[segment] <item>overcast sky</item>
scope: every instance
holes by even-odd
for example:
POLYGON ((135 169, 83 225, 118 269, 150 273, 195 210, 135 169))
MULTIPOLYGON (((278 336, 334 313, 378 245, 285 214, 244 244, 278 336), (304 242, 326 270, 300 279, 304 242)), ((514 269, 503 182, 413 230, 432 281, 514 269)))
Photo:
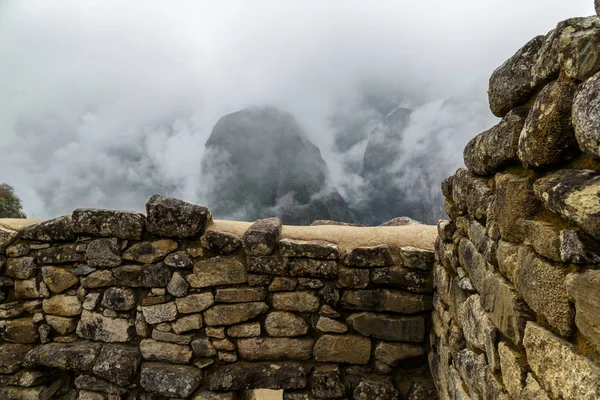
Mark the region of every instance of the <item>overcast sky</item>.
MULTIPOLYGON (((326 121, 334 103, 354 95, 360 82, 373 81, 414 93, 430 102, 467 95, 466 104, 485 101, 486 81, 492 71, 535 35, 546 33, 560 21, 570 17, 593 15, 593 0, 361 0, 123 1, 0 0, 0 182, 13 183, 29 218, 48 218, 78 207, 110 207, 143 209, 147 190, 164 189, 185 199, 197 201, 203 179, 199 166, 206 139, 219 116, 252 105, 272 104, 294 114, 322 151, 336 178, 335 156, 329 156, 333 138, 326 121)), ((457 154, 467 139, 496 120, 487 111, 478 126, 469 125, 468 113, 455 119, 466 124, 449 146, 457 154)), ((437 120, 434 110, 424 120, 437 120)))

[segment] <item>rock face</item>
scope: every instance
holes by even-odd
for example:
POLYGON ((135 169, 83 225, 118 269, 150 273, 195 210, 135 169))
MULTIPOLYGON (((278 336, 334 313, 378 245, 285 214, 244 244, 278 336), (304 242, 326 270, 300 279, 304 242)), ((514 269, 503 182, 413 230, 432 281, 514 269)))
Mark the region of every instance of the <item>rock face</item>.
POLYGON ((140 240, 145 227, 145 223, 146 219, 144 215, 132 212, 95 209, 78 209, 73 212, 72 217, 72 228, 75 233, 80 234, 96 236, 113 237, 124 239, 140 240))
POLYGON ((163 396, 184 398, 190 395, 200 384, 200 371, 196 367, 157 363, 143 363, 141 367, 140 385, 148 391, 157 393, 163 396))
POLYGON ((202 161, 203 169, 218 177, 215 189, 210 193, 209 203, 216 216, 234 215, 241 212, 249 220, 276 215, 288 224, 308 224, 316 219, 328 219, 353 222, 353 217, 345 201, 336 190, 329 188, 327 167, 317 147, 307 139, 301 128, 291 115, 274 108, 249 108, 222 117, 215 126, 205 146, 206 150, 202 161))
POLYGON ((598 73, 584 83, 577 92, 573 105, 573 122, 576 139, 582 151, 592 155, 593 157, 600 158, 600 119, 597 112, 600 106, 599 100, 600 96, 598 94, 600 90, 600 73, 598 73))
POLYGON ((154 235, 181 238, 199 236, 204 230, 211 217, 209 210, 205 207, 194 205, 180 200, 159 195, 155 195, 151 197, 146 205, 147 217, 147 230, 154 235))

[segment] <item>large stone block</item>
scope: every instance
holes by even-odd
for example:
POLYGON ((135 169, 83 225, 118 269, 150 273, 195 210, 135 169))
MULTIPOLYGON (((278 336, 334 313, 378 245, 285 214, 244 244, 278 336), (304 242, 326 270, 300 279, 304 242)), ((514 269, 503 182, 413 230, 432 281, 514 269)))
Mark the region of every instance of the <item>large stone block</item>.
POLYGON ((384 267, 393 265, 393 260, 390 251, 390 247, 386 244, 381 244, 383 245, 368 247, 361 247, 353 249, 348 255, 345 260, 345 264, 356 267, 384 267))
POLYGON ((29 351, 33 349, 33 345, 25 344, 20 344, 4 343, 0 345, 0 374, 11 374, 20 370, 25 356, 29 351))
POLYGON ((128 248, 123 254, 122 256, 125 260, 148 264, 163 260, 168 254, 176 250, 178 246, 177 242, 167 239, 137 243, 128 248))
POLYGON ((509 166, 520 163, 517 154, 520 135, 529 111, 529 107, 519 107, 512 110, 495 126, 471 139, 464 149, 463 156, 466 165, 469 170, 475 174, 483 176, 489 176, 494 174, 509 166))
POLYGON ((93 267, 115 267, 121 264, 122 260, 120 253, 120 248, 118 239, 114 238, 104 238, 91 241, 88 245, 86 251, 87 264, 93 267))
POLYGON ((281 257, 275 256, 249 256, 247 259, 247 266, 248 272, 251 272, 259 274, 274 275, 288 275, 288 271, 286 269, 286 265, 281 257))
POLYGON ((71 241, 75 239, 75 235, 73 231, 71 215, 59 217, 28 226, 24 228, 20 231, 20 235, 23 239, 48 242, 53 241, 71 241))
POLYGON ((575 320, 577 327, 581 332, 595 347, 600 352, 600 271, 596 270, 589 270, 582 273, 573 273, 568 275, 566 281, 566 286, 569 296, 574 300, 576 309, 575 320))
POLYGON ((204 312, 204 317, 206 324, 210 326, 229 325, 233 325, 241 323, 256 317, 267 312, 269 308, 268 305, 262 302, 250 302, 252 303, 231 304, 215 305, 204 312))
POLYGON ((347 309, 382 312, 391 312, 409 314, 430 310, 432 307, 432 300, 431 296, 416 294, 388 289, 374 289, 372 290, 348 290, 344 292, 341 301, 342 306, 347 309))
POLYGON ((187 314, 192 313, 196 313, 204 311, 214 303, 214 298, 212 293, 208 292, 204 293, 191 294, 185 297, 179 298, 175 300, 178 312, 187 314))
POLYGON ((24 363, 33 366, 42 366, 64 370, 87 371, 92 371, 95 362, 102 348, 102 343, 79 343, 51 343, 37 346, 25 356, 24 363))
POLYGON ((188 282, 192 288, 197 288, 215 286, 237 284, 247 282, 247 276, 246 269, 242 263, 236 258, 224 258, 218 257, 205 260, 201 260, 194 263, 194 273, 187 276, 188 282))
POLYGON ((147 323, 152 324, 157 324, 165 322, 173 321, 176 319, 178 310, 175 302, 168 302, 165 303, 142 307, 142 312, 147 323))
POLYGON ((323 335, 317 341, 314 347, 313 352, 314 359, 319 362, 347 363, 352 364, 368 364, 371 352, 371 341, 365 337, 349 335, 323 335))
POLYGON ((244 234, 242 239, 244 249, 249 256, 267 256, 272 254, 277 249, 282 227, 281 219, 276 218, 260 219, 253 223, 244 234))
POLYGON ((45 313, 53 315, 66 316, 76 316, 82 313, 82 304, 77 296, 65 295, 57 295, 47 299, 43 299, 43 309, 45 313))
POLYGON ((581 150, 597 158, 600 158, 600 118, 596 110, 600 107, 600 99, 599 95, 600 87, 600 72, 583 83, 577 92, 573 105, 573 123, 575 132, 575 136, 581 150))
POLYGON ((220 288, 216 289, 215 302, 235 303, 248 302, 259 301, 263 301, 266 296, 266 289, 262 287, 244 287, 240 288, 220 288))
POLYGON ((600 398, 600 366, 579 353, 574 346, 556 336, 549 331, 532 322, 528 322, 525 331, 525 336, 523 342, 530 368, 538 379, 542 387, 548 391, 554 398, 573 399, 595 399, 600 398))
POLYGON ((600 38, 600 22, 596 16, 584 18, 576 18, 566 21, 569 25, 562 30, 558 42, 558 59, 561 69, 565 75, 572 79, 583 81, 600 70, 600 38))
POLYGON ((284 238, 279 241, 280 254, 285 257, 298 257, 318 259, 330 259, 334 260, 339 258, 340 254, 338 246, 334 243, 323 241, 309 241, 284 238))
POLYGON ((102 348, 93 368, 94 374, 120 386, 124 386, 131 383, 136 373, 141 361, 141 354, 138 346, 133 346, 121 344, 105 344, 102 348))
POLYGON ((135 331, 134 321, 129 319, 104 317, 102 314, 84 310, 82 314, 76 330, 78 336, 90 340, 108 342, 127 342, 131 340, 135 331))
POLYGON ((33 257, 20 257, 18 258, 9 258, 6 262, 6 267, 4 273, 6 276, 11 277, 17 279, 29 279, 35 276, 38 270, 35 258, 33 257))
POLYGON ((477 220, 485 221, 488 211, 489 205, 492 201, 493 197, 493 193, 486 179, 477 177, 465 168, 459 168, 454 175, 452 193, 452 198, 460 213, 466 212, 477 220))
POLYGON ((186 364, 191 360, 192 354, 192 349, 188 346, 171 343, 157 341, 150 339, 145 339, 141 341, 139 346, 142 357, 146 360, 155 361, 162 361, 179 364, 186 364))
POLYGON ((51 266, 42 267, 42 277, 44 282, 53 293, 60 293, 77 284, 79 280, 77 276, 67 269, 51 266))
POLYGON ((72 215, 72 227, 74 232, 78 234, 95 236, 110 237, 114 237, 122 239, 141 240, 147 218, 142 214, 135 212, 98 209, 76 209, 72 215))
POLYGON ((200 385, 201 379, 201 372, 197 367, 150 362, 144 362, 141 368, 140 384, 146 391, 153 392, 166 397, 174 397, 185 398, 192 394, 195 389, 200 385))
POLYGON ((266 362, 262 363, 258 362, 249 363, 239 362, 234 364, 222 366, 218 368, 210 374, 208 378, 209 386, 211 390, 224 391, 257 388, 273 389, 275 390, 304 389, 307 385, 307 380, 306 371, 301 364, 294 362, 278 362, 280 363, 266 362))
POLYGON ((306 258, 286 258, 286 269, 291 276, 324 278, 335 278, 338 274, 338 265, 336 260, 322 260, 306 258))
POLYGON ((264 323, 265 329, 269 336, 284 337, 304 336, 308 331, 309 327, 306 321, 299 316, 289 312, 283 311, 276 311, 268 314, 265 319, 264 323))
POLYGON ((302 291, 298 292, 281 292, 273 294, 272 301, 273 307, 278 310, 302 312, 315 312, 318 308, 320 303, 318 297, 311 291, 302 291))
POLYGON ((411 292, 426 294, 433 292, 433 274, 429 271, 424 271, 401 267, 399 266, 393 266, 391 267, 374 269, 371 273, 371 280, 376 284, 393 286, 393 287, 411 292))
POLYGON ((85 246, 82 252, 80 245, 74 244, 72 245, 64 245, 46 248, 38 251, 37 258, 38 264, 59 264, 66 263, 85 262, 85 246))
POLYGON ((169 269, 161 261, 160 263, 141 265, 125 265, 113 269, 112 273, 118 284, 122 286, 154 288, 157 287, 165 287, 167 286, 171 276, 169 269))
POLYGON ((202 236, 201 240, 202 246, 215 253, 222 255, 228 255, 233 253, 242 246, 242 241, 240 237, 232 233, 213 231, 208 231, 202 236))
POLYGON ((511 110, 517 106, 525 103, 539 90, 540 82, 534 82, 532 70, 537 60, 539 51, 544 42, 545 36, 537 36, 529 42, 501 66, 495 70, 490 79, 488 92, 489 98, 490 108, 493 114, 499 117, 503 117, 511 110))
POLYGON ((191 204, 178 199, 157 195, 153 195, 146 204, 147 220, 147 230, 154 235, 170 237, 182 238, 198 236, 203 233, 207 224, 212 220, 211 212, 205 207, 191 204))
POLYGON ((380 342, 376 345, 374 355, 376 359, 394 367, 405 360, 425 356, 425 349, 423 345, 419 345, 406 343, 380 342))
POLYGON ((249 338, 247 339, 241 339, 237 341, 238 352, 242 358, 250 361, 303 360, 307 360, 311 358, 315 340, 307 338, 295 339, 297 338, 249 338))
POLYGON ((526 176, 510 173, 496 174, 496 196, 494 204, 494 214, 503 240, 519 243, 525 238, 524 221, 534 215, 539 209, 539 203, 536 198, 533 191, 533 181, 526 176))
POLYGON ((416 316, 412 317, 406 316, 391 316, 383 314, 363 313, 349 315, 347 322, 351 327, 364 336, 385 340, 409 342, 420 342, 424 341, 425 327, 425 322, 423 316, 416 316))
POLYGON ((468 344, 474 347, 487 352, 494 352, 493 347, 495 346, 496 328, 486 313, 480 305, 480 295, 471 295, 460 308, 458 316, 461 322, 465 338, 468 344))
POLYGON ((518 399, 525 386, 525 381, 527 373, 527 361, 525 355, 513 350, 509 345, 504 342, 500 342, 498 346, 498 350, 500 362, 502 379, 505 387, 511 398, 518 399))

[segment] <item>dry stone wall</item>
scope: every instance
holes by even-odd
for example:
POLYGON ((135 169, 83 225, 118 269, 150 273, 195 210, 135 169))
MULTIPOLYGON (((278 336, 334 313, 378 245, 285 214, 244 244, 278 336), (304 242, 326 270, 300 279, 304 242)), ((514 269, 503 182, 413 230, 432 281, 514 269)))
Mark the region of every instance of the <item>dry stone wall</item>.
POLYGON ((428 250, 371 242, 378 232, 402 232, 402 228, 342 228, 364 237, 369 246, 340 247, 334 234, 329 241, 283 238, 279 219, 258 220, 242 232, 220 229, 206 208, 155 195, 147 203, 147 213, 91 209, 74 210, 73 214, 13 230, 0 227, 0 399, 238 399, 250 388, 284 389, 284 399, 429 399, 435 394, 427 363, 429 325, 433 286, 433 234, 428 250))
POLYGON ((594 16, 563 21, 547 35, 534 38, 494 72, 490 80, 489 97, 491 111, 502 119, 498 124, 472 139, 464 150, 465 166, 442 183, 449 220, 439 222, 434 273, 435 293, 433 303, 430 366, 441 399, 600 399, 600 18, 594 16))

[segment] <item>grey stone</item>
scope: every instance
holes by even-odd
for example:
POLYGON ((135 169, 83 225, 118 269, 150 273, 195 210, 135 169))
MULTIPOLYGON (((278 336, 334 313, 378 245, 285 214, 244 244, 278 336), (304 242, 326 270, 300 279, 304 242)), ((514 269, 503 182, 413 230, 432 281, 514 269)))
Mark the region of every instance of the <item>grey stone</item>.
POLYGON ((25 227, 20 232, 20 234, 23 239, 48 242, 53 241, 71 241, 75 239, 75 235, 73 231, 71 216, 62 216, 25 227))
POLYGON ((88 245, 86 251, 86 256, 88 264, 93 267, 115 267, 121 264, 122 260, 120 253, 120 248, 118 239, 114 238, 103 238, 91 241, 88 245))
POLYGON ((410 293, 388 289, 375 289, 371 290, 348 290, 344 292, 341 301, 342 307, 348 309, 383 312, 383 311, 407 314, 415 313, 430 310, 432 307, 432 301, 431 296, 410 293))
POLYGON ((269 309, 268 305, 262 302, 250 302, 252 303, 231 304, 215 305, 204 312, 204 317, 206 324, 210 326, 229 325, 235 325, 249 320, 265 313, 269 309))
MULTIPOLYGON (((74 383, 75 387, 81 391, 85 391, 85 390, 101 392, 118 396, 126 393, 128 389, 121 388, 105 380, 96 377, 92 375, 82 374, 75 379, 74 383)), ((80 398, 82 397, 80 394, 80 398)))
POLYGON ((141 361, 141 355, 139 347, 121 344, 105 344, 102 348, 93 368, 93 373, 98 376, 120 386, 124 386, 131 383, 136 373, 141 361))
POLYGON ((415 293, 420 293, 427 294, 433 292, 433 277, 431 272, 401 267, 399 266, 392 266, 392 267, 373 269, 371 272, 371 278, 372 282, 381 285, 385 285, 415 293))
POLYGON ((287 273, 283 259, 277 256, 251 256, 247 258, 247 267, 248 271, 260 274, 273 275, 287 275, 287 273))
POLYGON ((448 242, 452 241, 453 236, 456 231, 456 225, 454 221, 442 220, 440 220, 437 225, 438 229, 438 236, 442 238, 444 241, 448 242))
POLYGON ((501 373, 504 385, 511 398, 518 399, 525 386, 525 380, 527 373, 527 362, 524 354, 519 353, 511 348, 507 343, 500 342, 498 346, 498 350, 501 368, 501 373))
POLYGON ((286 270, 293 276, 327 278, 335 278, 338 274, 338 265, 336 260, 321 260, 306 258, 286 258, 286 270))
POLYGON ((459 214, 466 212, 477 220, 484 221, 487 215, 489 206, 493 198, 493 193, 486 179, 478 177, 473 174, 465 168, 459 168, 456 172, 453 179, 452 198, 459 214))
POLYGON ((210 211, 205 207, 191 204, 178 199, 157 195, 153 195, 148 201, 146 205, 147 221, 147 230, 154 235, 180 238, 193 237, 201 235, 212 218, 210 211))
POLYGON ((261 287, 248 287, 246 288, 218 288, 216 291, 215 302, 235 303, 261 301, 265 300, 266 292, 265 288, 261 287))
POLYGON ((163 260, 168 254, 176 250, 178 246, 177 242, 169 239, 164 239, 148 242, 143 242, 137 243, 128 248, 122 255, 123 259, 136 262, 148 264, 163 260))
POLYGON ((233 253, 241 247, 242 241, 240 237, 232 233, 213 231, 209 231, 201 238, 202 246, 215 253, 222 255, 229 255, 233 253))
POLYGON ((77 323, 76 319, 72 318, 56 316, 48 315, 45 318, 47 323, 60 335, 67 335, 75 331, 76 327, 77 327, 77 323))
POLYGON ((185 251, 177 251, 172 253, 171 253, 165 257, 164 262, 165 265, 176 268, 193 268, 193 262, 185 251))
POLYGON ((35 276, 38 270, 36 262, 34 257, 21 257, 19 258, 9 258, 6 262, 6 267, 4 273, 6 276, 11 277, 17 279, 29 279, 35 276))
POLYGON ((600 121, 595 110, 599 108, 598 92, 600 88, 599 82, 600 76, 600 72, 583 83, 578 90, 573 103, 573 112, 572 112, 575 135, 580 148, 584 152, 590 154, 596 158, 600 158, 600 121))
POLYGON ((27 388, 12 386, 0 387, 0 397, 9 400, 15 399, 16 400, 46 400, 51 399, 64 383, 63 379, 57 379, 52 382, 39 386, 27 388))
POLYGON ((25 356, 29 351, 33 349, 33 345, 25 344, 2 343, 0 346, 0 374, 10 374, 15 373, 20 370, 25 356))
POLYGON ((534 82, 532 70, 537 60, 539 51, 544 42, 545 36, 538 36, 531 40, 513 56, 502 65, 495 70, 490 79, 488 93, 491 112, 498 117, 504 117, 509 111, 518 106, 527 102, 539 89, 540 84, 545 82, 534 82))
POLYGON ((237 340, 238 352, 242 358, 251 361, 265 361, 269 360, 273 361, 284 360, 307 360, 311 358, 314 344, 314 340, 309 338, 246 338, 237 340))
POLYGON ((298 279, 289 277, 274 277, 269 286, 268 290, 272 292, 283 291, 293 291, 297 287, 298 283, 298 279))
POLYGON ((524 166, 531 169, 548 167, 568 160, 578 153, 578 148, 571 120, 571 111, 577 85, 573 82, 559 80, 550 83, 539 93, 531 110, 519 138, 518 156, 524 166))
POLYGON ((338 365, 320 365, 315 367, 310 380, 311 393, 317 398, 331 399, 334 398, 343 398, 346 394, 346 389, 342 381, 342 377, 338 365))
POLYGON ((175 302, 170 302, 166 303, 149 306, 142 306, 142 312, 144 316, 147 323, 152 324, 158 324, 164 322, 173 321, 176 319, 178 310, 175 302))
POLYGON ((558 43, 558 59, 562 72, 569 78, 582 81, 589 77, 600 70, 600 52, 597 50, 600 45, 600 41, 598 37, 600 33, 600 22, 596 16, 591 17, 571 19, 567 27, 562 30, 558 43))
POLYGON ((23 307, 20 302, 11 302, 9 303, 0 304, 0 319, 9 319, 18 317, 22 315, 25 311, 23 307))
POLYGON ((91 371, 102 347, 102 343, 91 343, 81 342, 79 343, 51 343, 38 346, 25 355, 24 363, 33 366, 42 366, 64 370, 87 371, 91 371))
POLYGON ((271 278, 271 276, 267 275, 253 274, 249 273, 247 276, 248 280, 248 286, 252 287, 261 286, 265 286, 269 285, 271 278))
MULTIPOLYGON (((5 252, 8 257, 21 257, 26 256, 28 255, 30 251, 30 247, 26 244, 21 243, 19 244, 15 244, 10 246, 6 248, 5 252)), ((4 261, 0 261, 0 266, 3 262, 4 261)))
POLYGON ((360 380, 358 384, 354 389, 353 394, 353 399, 360 400, 380 399, 381 400, 396 400, 400 399, 398 390, 394 386, 390 379, 385 379, 388 377, 369 377, 360 380))
POLYGON ((423 345, 410 344, 406 343, 380 342, 375 347, 374 355, 376 359, 392 366, 396 366, 401 362, 405 360, 425 356, 425 349, 423 345))
POLYGON ((192 394, 195 389, 200 385, 201 379, 201 373, 199 369, 193 366, 175 365, 163 363, 144 362, 141 367, 140 384, 146 391, 155 392, 166 397, 174 397, 185 398, 192 394))
POLYGON ((192 340, 192 335, 188 334, 189 335, 182 335, 170 332, 164 332, 153 328, 151 338, 157 341, 167 342, 176 344, 181 345, 189 345, 192 340))
POLYGON ((191 344, 193 351, 194 355, 202 357, 214 357, 217 353, 211 341, 207 338, 197 338, 192 341, 191 344))
POLYGON ((307 385, 307 378, 305 370, 300 363, 292 362, 278 362, 280 363, 266 362, 262 363, 258 362, 246 363, 242 362, 223 366, 218 368, 208 376, 209 387, 211 390, 226 391, 253 388, 278 389, 304 389, 307 385))
POLYGON ((94 236, 111 237, 115 237, 121 239, 141 240, 145 226, 146 218, 143 214, 127 211, 121 211, 97 209, 76 209, 72 215, 72 228, 75 233, 94 236))
POLYGON ((37 260, 38 264, 57 264, 66 263, 85 262, 85 252, 81 252, 80 246, 75 244, 73 245, 66 245, 51 247, 39 250, 37 254, 37 260))
POLYGON ((318 308, 320 303, 318 297, 311 291, 303 291, 299 292, 284 292, 274 293, 272 299, 273 307, 278 310, 302 312, 315 312, 318 308))
POLYGON ((94 292, 87 294, 84 300, 82 305, 83 309, 90 311, 94 310, 97 305, 100 298, 100 293, 94 292))
POLYGON ((91 273, 85 277, 81 279, 81 286, 88 289, 93 289, 107 287, 116 285, 117 281, 110 270, 98 270, 91 273))
POLYGON ((253 223, 244 234, 242 241, 244 249, 249 256, 267 256, 272 254, 277 249, 282 227, 281 221, 277 218, 269 218, 267 219, 260 219, 253 223))
POLYGON ((243 283, 247 282, 247 278, 246 269, 242 263, 236 258, 222 258, 218 257, 214 258, 195 262, 194 267, 194 273, 187 276, 188 282, 192 288, 199 288, 204 287, 226 285, 243 283))
POLYGON ((285 257, 298 257, 318 259, 329 259, 334 260, 339 258, 340 254, 338 246, 334 243, 323 241, 311 241, 288 239, 286 238, 279 241, 280 254, 285 257))
POLYGON ((173 330, 176 334, 180 334, 186 332, 200 329, 202 326, 202 316, 199 314, 190 314, 192 315, 187 315, 178 319, 171 324, 173 330))
POLYGON ((199 293, 191 294, 185 297, 179 298, 175 300, 178 312, 187 314, 192 313, 196 313, 204 311, 214 303, 214 298, 212 293, 209 292, 205 293, 199 293))
POLYGON ((280 336, 290 337, 306 335, 308 331, 309 327, 305 320, 298 316, 292 313, 284 311, 277 311, 267 314, 264 323, 265 329, 270 337, 271 336, 282 337, 280 336))
POLYGON ((370 273, 368 269, 354 268, 340 267, 339 269, 337 285, 341 288, 365 288, 369 285, 370 273))
POLYGON ((425 333, 425 319, 421 316, 391 316, 383 314, 363 313, 349 315, 347 322, 352 328, 364 336, 371 337, 383 340, 411 342, 423 342, 425 333))
POLYGON ((190 347, 166 342, 161 342, 150 339, 143 339, 140 343, 140 351, 144 360, 157 361, 162 361, 179 364, 188 364, 192 357, 192 351, 190 347))
POLYGON ((78 283, 79 283, 79 278, 67 269, 50 266, 41 267, 42 271, 42 277, 44 282, 53 293, 60 293, 64 291, 78 283))
POLYGON ((539 383, 535 379, 531 373, 527 373, 526 385, 520 395, 520 400, 550 400, 550 398, 545 390, 540 387, 539 383))
POLYGON ((174 296, 179 297, 183 297, 187 295, 189 289, 189 285, 183 276, 179 272, 175 272, 172 276, 167 286, 167 291, 174 296))
POLYGON ((575 320, 577 327, 586 338, 591 342, 598 352, 600 349, 600 271, 596 270, 589 270, 582 273, 572 273, 567 276, 566 283, 566 288, 568 293, 572 300, 574 300, 576 309, 575 320))
POLYGON ((120 311, 126 311, 130 310, 135 307, 136 301, 136 296, 134 291, 129 288, 111 287, 104 291, 102 302, 102 306, 107 307, 113 310, 120 311))
POLYGON ((551 333, 533 322, 528 322, 525 331, 525 336, 523 342, 526 352, 529 365, 532 371, 539 380, 542 387, 548 391, 550 395, 556 398, 581 399, 595 399, 600 397, 600 367, 589 359, 579 353, 574 346, 551 333))
POLYGON ((261 332, 261 326, 259 322, 255 322, 253 323, 249 323, 237 325, 232 326, 227 329, 227 334, 231 337, 237 338, 240 337, 255 337, 260 336, 261 332))
POLYGON ((5 248, 10 245, 17 236, 18 234, 19 233, 13 230, 4 228, 5 227, 0 227, 0 251, 4 251, 5 248))
POLYGON ((166 287, 170 279, 170 270, 161 262, 157 263, 144 265, 126 265, 114 268, 112 271, 114 277, 119 285, 133 287, 159 288, 166 287))
POLYGON ((347 332, 348 328, 344 323, 335 320, 324 316, 320 316, 317 322, 316 327, 320 331, 328 333, 343 333, 347 332))
POLYGON ((600 243, 582 231, 571 229, 566 229, 560 232, 559 241, 559 247, 560 259, 563 263, 584 264, 595 264, 600 263, 600 243))
POLYGON ((480 305, 480 295, 471 295, 459 309, 459 313, 457 317, 460 319, 464 334, 468 344, 481 350, 486 351, 486 343, 489 341, 485 338, 496 337, 496 328, 486 313, 480 305))
POLYGON ((380 226, 384 227, 389 226, 398 226, 417 225, 421 225, 424 223, 413 219, 409 217, 404 216, 402 217, 397 217, 387 221, 379 225, 380 226))
POLYGON ((313 350, 313 356, 316 361, 321 362, 347 363, 352 364, 368 364, 371 352, 371 343, 369 339, 360 336, 348 335, 323 335, 317 341, 313 350))
POLYGON ((494 204, 496 220, 503 240, 519 243, 525 238, 524 219, 529 219, 538 211, 540 207, 533 190, 533 182, 528 176, 509 173, 496 174, 496 196, 494 204))
POLYGON ((135 330, 133 321, 129 319, 104 317, 102 314, 84 310, 79 321, 76 332, 79 337, 90 340, 108 342, 127 342, 131 340, 135 330))
POLYGON ((383 243, 382 245, 369 247, 361 247, 353 249, 348 255, 345 260, 345 263, 350 266, 359 267, 385 267, 393 264, 393 260, 390 251, 389 245, 383 243))

